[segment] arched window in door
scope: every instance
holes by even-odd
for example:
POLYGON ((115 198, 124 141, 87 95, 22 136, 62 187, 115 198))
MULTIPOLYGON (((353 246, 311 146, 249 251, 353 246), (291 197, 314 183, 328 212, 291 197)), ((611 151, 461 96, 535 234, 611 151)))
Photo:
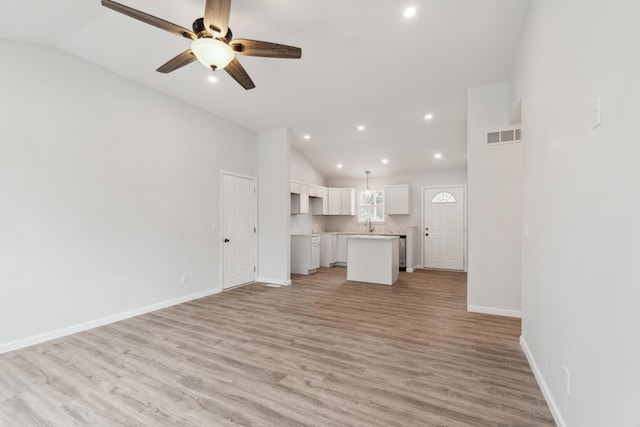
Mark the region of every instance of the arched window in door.
POLYGON ((431 203, 456 203, 456 200, 454 195, 448 192, 440 192, 433 196, 431 203))

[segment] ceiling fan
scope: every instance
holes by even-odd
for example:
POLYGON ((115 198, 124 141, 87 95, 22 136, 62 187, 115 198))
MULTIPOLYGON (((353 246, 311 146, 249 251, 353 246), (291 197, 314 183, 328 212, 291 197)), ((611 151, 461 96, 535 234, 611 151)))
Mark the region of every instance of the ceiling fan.
POLYGON ((235 56, 236 54, 250 56, 278 58, 301 58, 301 49, 296 47, 261 41, 242 39, 233 39, 231 30, 228 25, 230 16, 231 0, 206 0, 204 17, 196 19, 192 25, 193 31, 113 1, 109 0, 101 0, 102 5, 115 11, 172 33, 192 40, 190 49, 186 50, 159 67, 156 71, 163 73, 169 73, 198 60, 204 65, 212 70, 223 69, 237 82, 247 90, 254 88, 255 84, 235 56))

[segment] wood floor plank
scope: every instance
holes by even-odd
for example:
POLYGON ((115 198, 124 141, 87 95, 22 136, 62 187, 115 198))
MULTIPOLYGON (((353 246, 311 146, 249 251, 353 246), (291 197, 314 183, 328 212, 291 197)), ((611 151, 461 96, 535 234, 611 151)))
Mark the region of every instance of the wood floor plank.
POLYGON ((0 426, 238 426, 353 426, 372 427, 403 426, 554 426, 554 422, 518 343, 520 320, 466 312, 466 277, 465 273, 428 271, 400 274, 400 280, 391 287, 347 282, 345 268, 322 268, 312 276, 293 275, 293 286, 274 288, 257 283, 0 356, 0 426))

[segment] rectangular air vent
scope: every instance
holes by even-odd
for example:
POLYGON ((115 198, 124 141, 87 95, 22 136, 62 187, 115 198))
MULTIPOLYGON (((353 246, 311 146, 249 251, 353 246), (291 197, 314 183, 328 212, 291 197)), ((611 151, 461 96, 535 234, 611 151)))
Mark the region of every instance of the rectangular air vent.
POLYGON ((489 130, 487 134, 486 144, 489 145, 511 143, 517 143, 522 142, 522 130, 519 125, 517 126, 512 126, 489 130))

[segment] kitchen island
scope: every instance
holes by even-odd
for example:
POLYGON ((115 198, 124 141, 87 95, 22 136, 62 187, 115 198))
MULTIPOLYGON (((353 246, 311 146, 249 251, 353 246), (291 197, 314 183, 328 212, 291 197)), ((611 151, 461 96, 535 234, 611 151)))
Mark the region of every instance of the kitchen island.
POLYGON ((398 280, 399 262, 399 236, 371 235, 355 235, 349 236, 347 268, 347 281, 354 281, 378 284, 391 285, 398 280))

